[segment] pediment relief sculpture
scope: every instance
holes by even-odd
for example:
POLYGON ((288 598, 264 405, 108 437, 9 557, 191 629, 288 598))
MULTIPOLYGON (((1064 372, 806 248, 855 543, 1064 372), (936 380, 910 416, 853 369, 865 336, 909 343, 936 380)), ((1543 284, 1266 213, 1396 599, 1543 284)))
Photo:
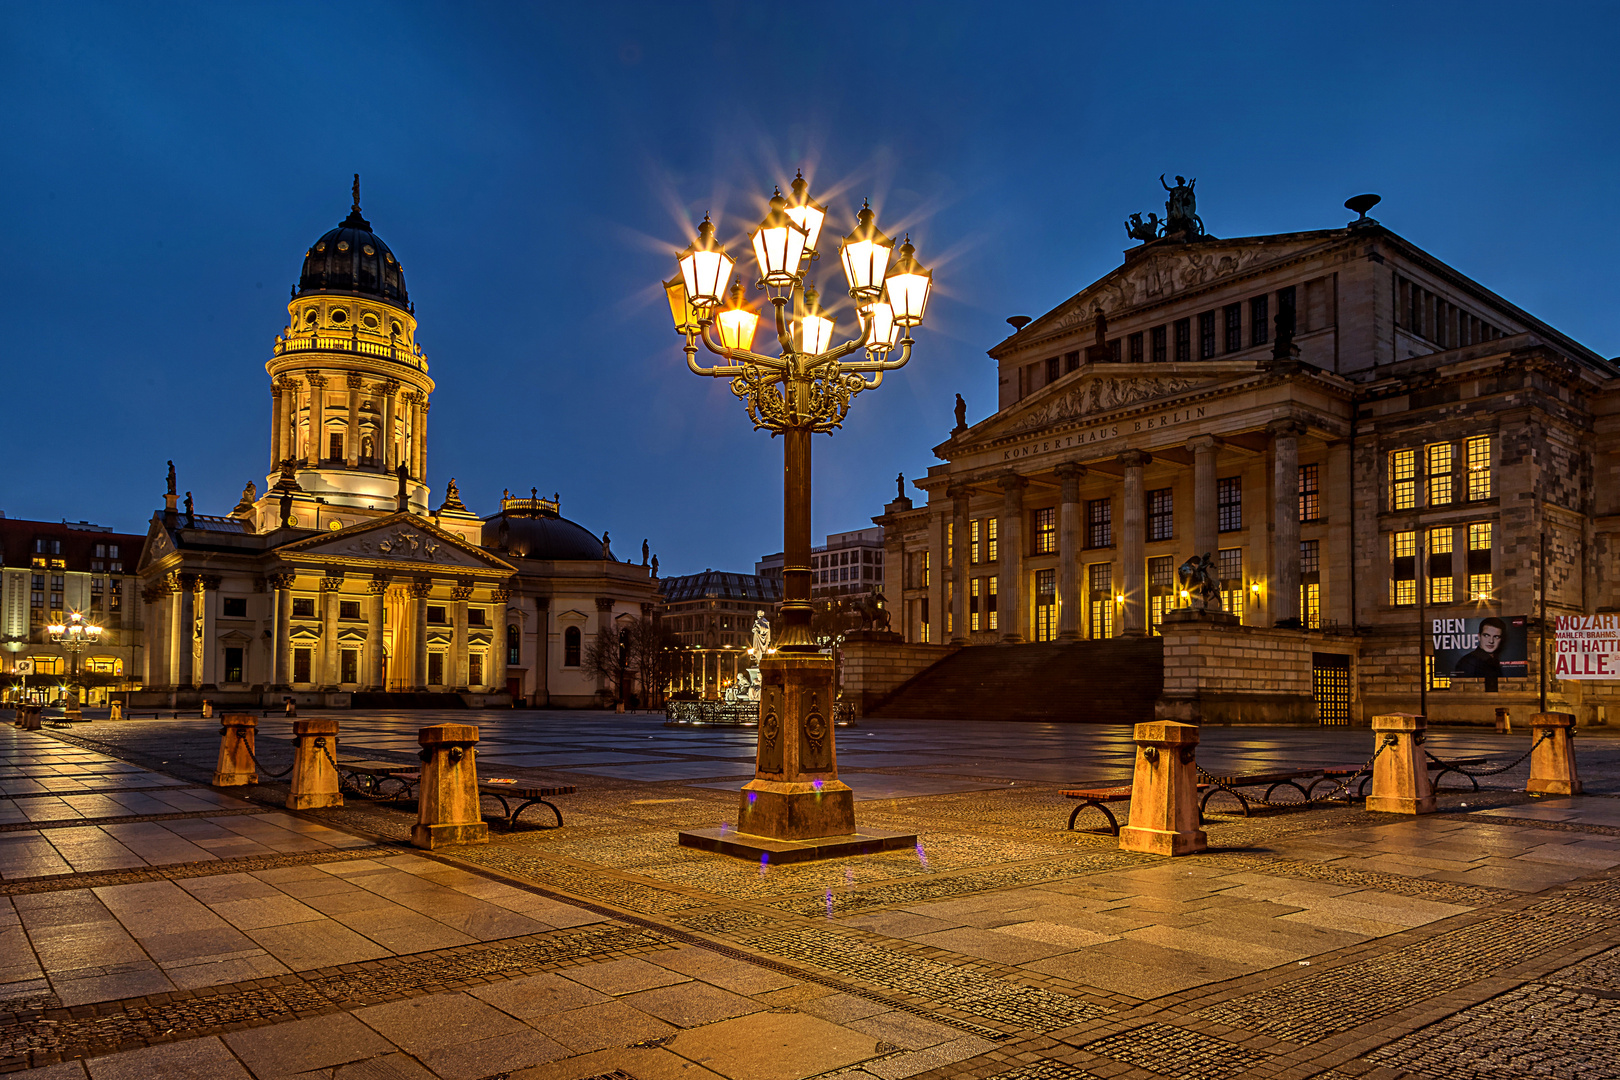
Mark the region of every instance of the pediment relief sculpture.
POLYGON ((464 566, 481 566, 482 562, 439 537, 400 525, 368 532, 351 539, 308 549, 309 554, 340 555, 464 566))
POLYGON ((1055 423, 1128 406, 1147 400, 1188 392, 1205 385, 1206 381, 1180 376, 1151 376, 1138 378, 1092 378, 1019 416, 1004 431, 1015 432, 1048 426, 1055 423))
POLYGON ((1075 299, 1072 309, 1059 316, 1050 329, 1055 331, 1091 323, 1097 306, 1111 313, 1150 301, 1164 299, 1180 291, 1196 287, 1226 276, 1249 270, 1257 264, 1292 253, 1256 248, 1207 251, 1196 248, 1172 253, 1167 252, 1147 256, 1142 261, 1099 282, 1075 299))

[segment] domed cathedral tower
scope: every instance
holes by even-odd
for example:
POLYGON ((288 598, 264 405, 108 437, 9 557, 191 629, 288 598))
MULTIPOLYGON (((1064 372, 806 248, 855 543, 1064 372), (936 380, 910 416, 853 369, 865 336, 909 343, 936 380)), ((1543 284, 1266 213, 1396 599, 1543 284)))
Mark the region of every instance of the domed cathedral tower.
POLYGON ((290 322, 276 340, 274 356, 266 365, 272 388, 270 463, 266 493, 253 506, 257 532, 279 528, 285 513, 293 526, 324 528, 333 511, 358 511, 357 519, 406 509, 424 516, 428 511, 426 420, 434 384, 416 337, 417 325, 399 260, 362 214, 357 173, 349 216, 309 246, 288 309, 290 322))

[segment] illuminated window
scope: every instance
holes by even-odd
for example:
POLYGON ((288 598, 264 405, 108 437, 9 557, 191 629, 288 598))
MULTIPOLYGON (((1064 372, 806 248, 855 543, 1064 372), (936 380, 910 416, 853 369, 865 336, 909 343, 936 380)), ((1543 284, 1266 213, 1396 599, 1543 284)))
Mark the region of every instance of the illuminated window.
POLYGON ((1173 521, 1173 496, 1172 489, 1166 488, 1147 491, 1148 517, 1148 541, 1161 541, 1173 539, 1174 530, 1173 521))
POLYGON ((987 551, 986 557, 988 562, 997 562, 999 557, 998 542, 998 518, 987 518, 985 522, 986 529, 987 551))
POLYGON ((1452 681, 1450 676, 1435 676, 1434 671, 1434 656, 1425 654, 1424 661, 1424 670, 1429 683, 1429 689, 1433 690, 1450 689, 1452 681))
POLYGON ((1242 520, 1242 494, 1240 477, 1218 478, 1217 492, 1218 530, 1222 532, 1240 531, 1243 527, 1242 520))
POLYGON ((955 586, 954 582, 946 581, 945 586, 945 599, 946 603, 944 632, 948 635, 954 634, 954 614, 955 586))
POLYGON ((484 684, 483 667, 483 655, 479 653, 470 653, 468 657, 469 670, 468 681, 468 686, 480 686, 484 684))
POLYGON ((1491 468, 1491 436, 1474 436, 1466 440, 1465 447, 1467 482, 1467 499, 1472 500, 1490 499, 1493 495, 1493 484, 1491 468))
POLYGON ((976 632, 981 629, 980 604, 982 578, 973 578, 970 585, 969 608, 969 630, 976 632))
POLYGON ((970 524, 970 563, 977 566, 981 561, 981 519, 971 519, 970 524))
POLYGON ((1453 532, 1448 526, 1429 530, 1428 536, 1428 556, 1426 570, 1428 585, 1428 602, 1432 604, 1448 604, 1453 602, 1454 581, 1452 564, 1453 532))
POLYGON ((1243 550, 1239 548, 1219 549, 1217 556, 1217 573, 1221 586, 1221 595, 1223 610, 1241 620, 1245 606, 1243 563, 1243 550))
POLYGON ((1034 511, 1034 553, 1039 554, 1054 553, 1057 549, 1056 508, 1042 508, 1034 511))
POLYGON ((1176 592, 1175 571, 1175 558, 1171 556, 1159 556, 1147 560, 1147 579, 1149 598, 1150 629, 1156 634, 1164 612, 1181 606, 1176 592))
POLYGON ((1112 547, 1111 512, 1111 500, 1106 498, 1087 501, 1087 532, 1086 547, 1091 548, 1112 547))
POLYGON ((997 599, 998 595, 998 578, 990 577, 986 579, 987 592, 985 597, 986 613, 988 621, 987 625, 989 630, 994 631, 998 629, 997 599))
POLYGON ((1426 447, 1426 471, 1428 487, 1428 504, 1433 506, 1450 504, 1454 500, 1453 487, 1453 468, 1454 448, 1451 443, 1437 443, 1426 447))
POLYGON ((1417 454, 1414 449, 1391 451, 1389 464, 1390 484, 1390 510, 1406 510, 1415 508, 1417 487, 1416 482, 1417 454))
POLYGON ((1391 600, 1391 604, 1397 606, 1416 605, 1416 533, 1412 531, 1391 533, 1391 600))
POLYGON ((1320 519, 1320 467, 1317 463, 1298 466, 1298 514, 1300 522, 1312 522, 1320 519))
POLYGON ((951 559, 953 562, 955 557, 954 536, 954 521, 948 521, 946 524, 946 549, 950 554, 951 559))
POLYGON ((923 643, 928 643, 930 639, 929 598, 923 596, 919 601, 919 640, 923 643))
POLYGON ((344 683, 353 684, 358 682, 358 658, 359 654, 357 649, 341 649, 340 654, 340 682, 344 683))
POLYGON ((1320 583, 1311 582, 1300 584, 1300 616, 1304 629, 1321 629, 1320 594, 1320 583))
POLYGON ((1089 636, 1093 639, 1105 639, 1113 636, 1114 601, 1112 583, 1111 563, 1096 563, 1088 566, 1086 571, 1089 596, 1089 636))
MULTIPOLYGON (((931 583, 931 552, 925 550, 922 554, 922 587, 928 587, 931 583)), ((924 624, 927 621, 925 617, 924 624)))
POLYGON ((1035 598, 1036 640, 1042 642, 1055 640, 1056 632, 1057 610, 1056 597, 1056 569, 1045 569, 1035 572, 1035 598))
POLYGON ((1473 601, 1487 601, 1492 599, 1493 587, 1492 564, 1493 528, 1491 522, 1471 523, 1468 527, 1468 581, 1469 599, 1473 601))

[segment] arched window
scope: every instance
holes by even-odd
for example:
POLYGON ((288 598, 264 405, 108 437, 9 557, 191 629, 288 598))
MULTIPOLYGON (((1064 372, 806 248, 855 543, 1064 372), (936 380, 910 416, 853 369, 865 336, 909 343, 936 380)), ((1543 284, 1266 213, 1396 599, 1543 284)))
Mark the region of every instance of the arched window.
POLYGON ((581 662, 581 632, 578 627, 570 626, 565 631, 564 640, 565 648, 563 666, 568 667, 579 667, 581 662))
POLYGON ((508 664, 515 666, 521 664, 521 650, 520 631, 518 626, 514 624, 508 624, 507 632, 508 664))

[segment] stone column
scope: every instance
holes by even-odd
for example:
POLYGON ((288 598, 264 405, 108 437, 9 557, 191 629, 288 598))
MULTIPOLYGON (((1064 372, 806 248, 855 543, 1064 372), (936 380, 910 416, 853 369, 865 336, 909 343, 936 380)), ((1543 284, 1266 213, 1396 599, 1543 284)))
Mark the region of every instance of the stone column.
POLYGON ((416 476, 425 481, 426 475, 426 451, 427 421, 430 405, 428 398, 424 395, 419 398, 418 415, 414 431, 417 462, 416 476))
POLYGON ((361 441, 359 417, 360 396, 363 385, 363 377, 358 374, 347 375, 348 398, 348 420, 345 438, 345 463, 352 468, 358 466, 361 441))
POLYGON ((217 669, 219 659, 216 638, 216 619, 219 607, 218 592, 222 579, 219 575, 201 575, 200 580, 203 590, 202 635, 201 642, 200 685, 215 689, 219 680, 217 669))
POLYGON ((491 656, 485 670, 485 684, 496 693, 506 690, 508 653, 509 644, 507 634, 508 617, 507 606, 510 594, 506 588, 498 587, 491 591, 492 615, 495 621, 492 630, 491 656))
POLYGON ((386 672, 384 648, 385 640, 385 595, 389 585, 389 576, 378 573, 368 582, 367 673, 363 684, 367 690, 385 691, 386 672))
POLYGON ((181 688, 190 688, 195 685, 194 650, 195 591, 199 576, 191 573, 181 573, 176 578, 179 587, 175 597, 174 653, 175 665, 174 685, 181 688))
POLYGON ((1143 469, 1152 459, 1150 454, 1136 449, 1120 454, 1117 460, 1124 468, 1123 528, 1121 533, 1122 589, 1124 602, 1121 614, 1123 634, 1139 637, 1147 632, 1147 613, 1145 579, 1145 495, 1143 469))
POLYGON ((412 599, 414 639, 411 643, 412 659, 409 685, 416 691, 426 691, 428 687, 427 610, 427 600, 432 588, 432 579, 416 578, 410 587, 410 595, 412 599))
POLYGON ((299 390, 294 380, 285 377, 281 380, 282 400, 279 459, 275 464, 275 471, 279 471, 282 461, 298 458, 297 440, 299 420, 299 390))
POLYGON ((384 401, 383 426, 380 440, 381 445, 376 448, 379 461, 385 470, 392 472, 397 463, 395 451, 395 416, 396 400, 400 387, 399 382, 390 380, 382 385, 381 391, 384 401))
MULTIPOLYGON (((1342 626, 1354 626, 1355 619, 1348 579, 1348 569, 1354 557, 1353 508, 1354 487, 1352 459, 1348 440, 1341 440, 1329 444, 1324 500, 1329 521, 1325 549, 1320 555, 1324 582, 1323 616, 1342 626)), ((1460 561, 1454 557, 1454 565, 1466 570, 1466 554, 1460 561)), ((1464 547, 1466 547, 1466 529, 1464 529, 1464 547)))
POLYGON ((1299 588, 1300 584, 1298 490, 1298 438, 1304 428, 1298 421, 1287 419, 1272 422, 1267 429, 1273 439, 1273 556, 1274 572, 1269 606, 1276 626, 1299 627, 1299 588))
POLYGON ((465 691, 471 689, 469 678, 468 603, 474 588, 472 581, 458 581, 452 592, 454 603, 452 615, 452 646, 451 655, 453 671, 447 673, 447 678, 455 689, 465 691))
POLYGON ((273 685, 275 689, 285 690, 291 687, 291 656, 290 625, 292 600, 290 591, 296 577, 291 572, 268 575, 268 583, 273 590, 273 601, 275 612, 275 649, 273 667, 273 685))
POLYGON ((335 690, 339 686, 341 673, 339 665, 338 638, 338 617, 340 597, 343 581, 341 576, 321 578, 321 627, 320 672, 312 674, 314 683, 326 690, 335 690))
POLYGON ((1055 471, 1060 480, 1058 598, 1060 607, 1056 640, 1066 642, 1081 640, 1080 618, 1084 608, 1079 577, 1079 561, 1082 539, 1081 505, 1079 491, 1080 483, 1087 470, 1080 464, 1068 463, 1058 467, 1055 471))
POLYGON ((952 628, 950 640, 952 644, 968 644, 967 599, 970 587, 969 582, 969 491, 964 487, 955 487, 950 492, 953 510, 953 542, 951 546, 950 600, 952 628))
POLYGON ((143 593, 142 599, 146 606, 145 621, 146 643, 146 675, 145 684, 149 687, 167 686, 171 684, 169 657, 170 633, 167 626, 167 618, 170 612, 169 587, 167 581, 154 584, 143 593))
POLYGON ((318 468, 325 451, 322 444, 325 437, 324 424, 324 394, 326 380, 324 376, 312 373, 307 378, 309 390, 308 441, 306 448, 306 460, 310 468, 318 468))
POLYGON ((1001 479, 1004 500, 998 530, 998 617, 1003 642, 1020 643, 1025 640, 1023 632, 1028 626, 1023 563, 1025 552, 1023 537, 1023 494, 1028 482, 1022 477, 1010 473, 1001 479))
POLYGON ((284 456, 283 449, 286 422, 284 402, 285 395, 279 379, 272 383, 271 391, 272 397, 271 463, 269 471, 273 473, 279 471, 280 463, 284 456))
POLYGON ((1194 456, 1194 479, 1193 554, 1217 556, 1219 540, 1217 465, 1218 440, 1212 435, 1200 435, 1188 440, 1186 447, 1194 456))

